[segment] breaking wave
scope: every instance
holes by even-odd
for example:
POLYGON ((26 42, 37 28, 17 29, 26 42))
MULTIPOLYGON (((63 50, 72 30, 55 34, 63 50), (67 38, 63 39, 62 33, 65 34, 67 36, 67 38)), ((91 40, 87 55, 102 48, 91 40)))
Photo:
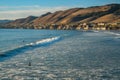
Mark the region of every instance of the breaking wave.
POLYGON ((20 53, 23 53, 28 50, 32 50, 38 47, 47 46, 54 43, 55 42, 59 41, 60 39, 61 41, 61 37, 59 35, 58 37, 54 37, 40 40, 32 43, 26 44, 22 46, 20 46, 12 50, 10 50, 0 53, 0 61, 6 60, 7 59, 20 53))
POLYGON ((35 43, 31 43, 25 45, 27 46, 33 46, 41 44, 45 44, 50 43, 56 41, 60 39, 60 37, 51 37, 53 38, 42 39, 44 40, 36 41, 35 43))

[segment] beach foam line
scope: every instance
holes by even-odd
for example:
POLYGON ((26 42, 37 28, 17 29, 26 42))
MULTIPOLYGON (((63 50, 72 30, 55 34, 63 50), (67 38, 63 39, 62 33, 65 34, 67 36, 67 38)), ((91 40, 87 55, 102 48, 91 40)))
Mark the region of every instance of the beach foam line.
POLYGON ((105 33, 114 35, 119 36, 120 36, 120 34, 119 33, 109 32, 103 32, 105 33))
POLYGON ((93 30, 93 32, 97 32, 96 33, 100 31, 96 30, 93 30))
POLYGON ((19 54, 20 53, 24 53, 25 51, 32 50, 38 47, 42 47, 43 45, 43 47, 48 46, 51 44, 53 44, 53 43, 58 41, 62 39, 61 38, 60 36, 56 37, 53 37, 40 40, 32 43, 26 44, 22 46, 20 46, 12 50, 7 50, 9 51, 2 52, 2 54, 0 54, 0 61, 3 61, 12 57, 19 54))

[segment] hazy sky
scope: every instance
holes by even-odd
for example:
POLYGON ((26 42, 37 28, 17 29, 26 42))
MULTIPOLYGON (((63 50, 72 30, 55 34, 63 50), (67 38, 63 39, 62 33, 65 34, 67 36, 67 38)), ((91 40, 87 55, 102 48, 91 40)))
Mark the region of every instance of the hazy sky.
POLYGON ((120 5, 120 0, 0 0, 0 19, 14 19, 26 17, 31 15, 38 16, 47 12, 53 12, 59 10, 63 10, 76 7, 83 7, 96 6, 108 4, 115 3, 119 3, 120 5))

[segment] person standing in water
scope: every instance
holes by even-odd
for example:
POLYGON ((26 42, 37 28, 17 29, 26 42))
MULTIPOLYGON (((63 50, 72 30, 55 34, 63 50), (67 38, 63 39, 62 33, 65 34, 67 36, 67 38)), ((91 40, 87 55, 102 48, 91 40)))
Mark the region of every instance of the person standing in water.
POLYGON ((29 61, 28 66, 31 66, 31 61, 29 61))

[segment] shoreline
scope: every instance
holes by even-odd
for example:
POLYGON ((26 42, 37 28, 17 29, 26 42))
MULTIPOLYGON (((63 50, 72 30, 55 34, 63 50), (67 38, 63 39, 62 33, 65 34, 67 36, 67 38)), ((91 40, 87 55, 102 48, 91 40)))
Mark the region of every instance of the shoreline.
POLYGON ((5 25, 5 24, 0 26, 0 29, 35 29, 44 30, 42 29, 49 30, 120 30, 120 23, 106 23, 102 22, 100 23, 80 23, 66 24, 45 24, 33 25, 35 24, 31 25, 13 25, 15 26, 11 25, 5 25))

